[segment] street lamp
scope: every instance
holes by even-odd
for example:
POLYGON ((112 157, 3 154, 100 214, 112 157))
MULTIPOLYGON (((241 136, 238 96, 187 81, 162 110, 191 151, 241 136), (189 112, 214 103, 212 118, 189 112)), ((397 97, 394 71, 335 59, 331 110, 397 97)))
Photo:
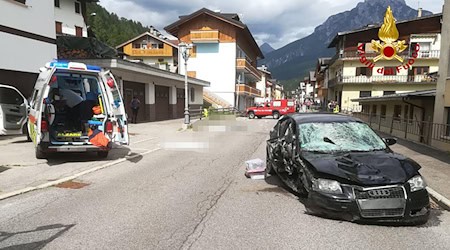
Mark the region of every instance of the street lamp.
POLYGON ((182 56, 184 60, 185 72, 185 97, 184 122, 186 125, 190 124, 190 119, 188 99, 188 83, 187 78, 188 80, 187 69, 187 62, 190 56, 190 49, 192 48, 192 44, 187 44, 183 42, 182 42, 178 45, 182 56))

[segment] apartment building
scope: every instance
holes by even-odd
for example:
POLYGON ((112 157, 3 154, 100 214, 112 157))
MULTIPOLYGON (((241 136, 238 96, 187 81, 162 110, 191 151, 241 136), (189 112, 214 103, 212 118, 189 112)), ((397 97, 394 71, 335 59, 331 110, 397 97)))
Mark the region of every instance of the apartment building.
MULTIPOLYGON (((247 26, 241 21, 239 15, 232 13, 224 13, 203 8, 189 15, 184 16, 180 16, 179 20, 164 28, 167 32, 176 37, 182 42, 193 45, 188 63, 188 67, 187 72, 188 76, 195 77, 210 82, 210 87, 204 89, 204 99, 209 102, 213 102, 212 106, 231 107, 237 107, 241 110, 253 105, 257 97, 262 98, 263 94, 260 90, 256 88, 256 83, 261 81, 261 73, 257 68, 257 60, 264 57, 251 33, 247 26)), ((185 73, 184 60, 180 55, 179 62, 180 72, 185 73)))
MULTIPOLYGON (((439 70, 439 62, 441 38, 441 23, 442 13, 429 16, 416 18, 408 21, 398 22, 396 26, 399 35, 394 40, 393 45, 384 47, 380 42, 379 31, 383 26, 371 26, 352 31, 338 33, 329 45, 330 48, 336 48, 336 54, 331 60, 328 67, 328 99, 337 101, 343 111, 361 111, 362 107, 357 98, 362 98, 436 89, 436 79, 432 75, 439 70), (392 46, 403 46, 401 52, 396 53, 392 46), (374 49, 373 44, 380 46, 380 50, 374 49), (399 44, 404 41, 403 45, 399 44)), ((395 24, 394 19, 391 15, 391 21, 395 24)), ((379 107, 377 113, 382 111, 379 107)))

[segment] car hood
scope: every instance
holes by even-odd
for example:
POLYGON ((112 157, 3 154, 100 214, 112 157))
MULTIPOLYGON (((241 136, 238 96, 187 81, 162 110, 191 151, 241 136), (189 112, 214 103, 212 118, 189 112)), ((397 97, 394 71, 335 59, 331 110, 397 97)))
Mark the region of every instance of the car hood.
POLYGON ((404 183, 412 177, 418 174, 418 170, 420 169, 420 165, 410 159, 398 154, 381 151, 376 151, 372 152, 364 152, 340 154, 319 154, 308 152, 302 153, 302 158, 308 162, 317 172, 338 177, 338 178, 347 180, 350 183, 362 185, 384 185, 404 183))

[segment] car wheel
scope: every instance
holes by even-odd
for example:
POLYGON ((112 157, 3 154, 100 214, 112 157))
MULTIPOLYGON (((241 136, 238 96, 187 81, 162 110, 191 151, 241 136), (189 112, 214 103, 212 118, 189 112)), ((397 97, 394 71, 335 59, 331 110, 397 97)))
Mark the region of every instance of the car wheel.
POLYGON ((273 115, 274 120, 275 119, 279 119, 280 115, 279 112, 274 112, 273 115))
POLYGON ((254 119, 255 118, 255 114, 253 112, 249 112, 248 116, 250 120, 251 119, 254 119))
POLYGON ((261 116, 257 116, 258 120, 259 119, 263 118, 261 116))
POLYGON ((47 153, 45 153, 45 152, 41 150, 39 146, 38 146, 36 147, 35 148, 35 157, 38 159, 46 159, 47 157, 47 153))
POLYGON ((107 158, 109 151, 98 151, 97 153, 98 157, 103 158, 107 158))

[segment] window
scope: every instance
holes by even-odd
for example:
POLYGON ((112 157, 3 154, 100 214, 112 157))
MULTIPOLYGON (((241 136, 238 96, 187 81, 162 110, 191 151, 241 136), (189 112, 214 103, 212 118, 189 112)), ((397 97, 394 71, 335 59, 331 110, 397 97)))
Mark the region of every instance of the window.
POLYGON ((57 34, 62 34, 62 23, 60 22, 55 22, 56 35, 57 34))
POLYGON ((428 73, 429 73, 429 67, 412 67, 412 69, 408 72, 410 76, 411 75, 424 75, 428 73))
POLYGON ((132 46, 134 49, 140 49, 141 48, 141 44, 139 43, 133 43, 132 46))
POLYGON ((381 105, 381 111, 380 109, 381 114, 380 112, 381 118, 385 118, 386 116, 386 105, 381 105))
POLYGON ((191 102, 194 102, 195 100, 195 90, 192 86, 190 89, 190 96, 191 102))
POLYGON ((446 108, 447 114, 447 118, 446 131, 446 135, 450 136, 450 108, 446 108))
POLYGON ((164 59, 162 58, 158 58, 158 62, 160 63, 164 62, 164 59))
POLYGON ((75 26, 76 30, 76 36, 78 37, 82 37, 83 35, 83 29, 81 27, 75 26))
POLYGON ((79 2, 75 2, 75 12, 79 14, 81 13, 81 7, 79 2))
POLYGON ((383 96, 386 95, 392 95, 396 93, 395 91, 383 91, 383 96))
POLYGON ((13 89, 0 87, 0 99, 2 104, 19 105, 23 103, 24 103, 24 101, 22 97, 18 92, 13 89))
POLYGON ((58 0, 54 0, 54 6, 59 8, 60 6, 60 1, 58 0))
POLYGON ((393 119, 395 120, 399 120, 401 117, 402 110, 402 106, 400 105, 394 105, 394 110, 393 119))
POLYGON ((410 106, 406 105, 404 107, 404 121, 406 122, 408 118, 409 112, 409 107, 410 106))
POLYGON ((409 119, 412 120, 414 119, 414 106, 411 106, 411 109, 409 111, 409 119))
POLYGON ((273 107, 281 107, 281 101, 274 101, 273 103, 273 107))
POLYGON ((370 105, 365 104, 363 105, 362 106, 362 113, 367 114, 369 114, 370 105))
POLYGON ((397 75, 397 71, 396 67, 384 67, 384 69, 383 74, 386 75, 397 75))
POLYGON ((360 99, 362 97, 371 97, 371 91, 360 91, 360 96, 359 94, 360 99))
POLYGON ((375 116, 377 113, 377 105, 373 104, 375 105, 372 105, 372 107, 371 114, 375 116))
POLYGON ((372 76, 372 69, 367 67, 357 67, 356 70, 356 76, 364 75, 365 76, 372 76))
POLYGON ((164 47, 164 44, 160 43, 162 44, 158 44, 158 48, 161 49, 165 48, 164 47))
POLYGON ((158 44, 151 44, 151 48, 153 49, 157 49, 158 48, 158 44))

